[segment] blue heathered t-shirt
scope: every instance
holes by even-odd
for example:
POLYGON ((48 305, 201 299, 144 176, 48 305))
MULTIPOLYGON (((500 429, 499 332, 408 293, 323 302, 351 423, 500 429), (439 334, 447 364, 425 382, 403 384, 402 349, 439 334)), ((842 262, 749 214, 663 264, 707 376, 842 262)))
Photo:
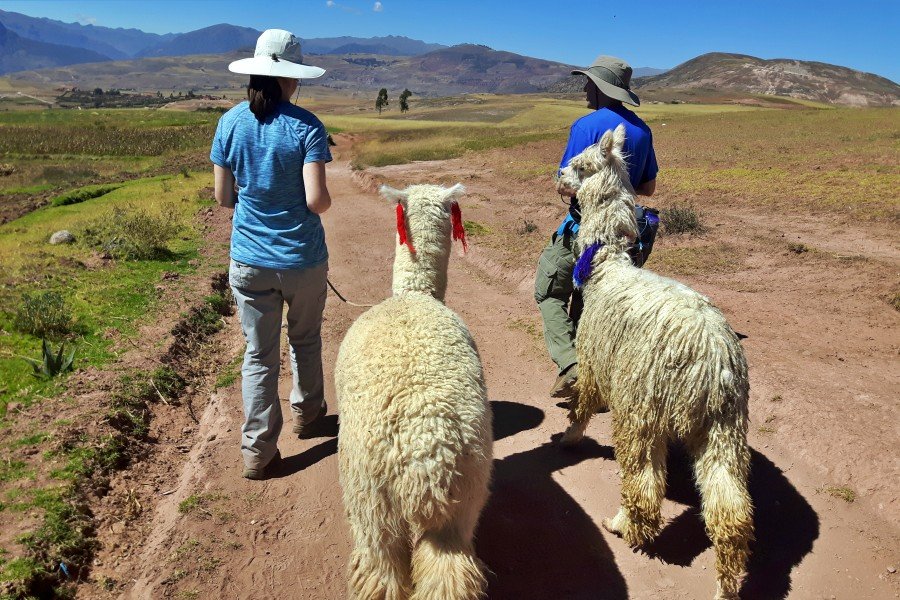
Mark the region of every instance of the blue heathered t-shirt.
POLYGON ((328 147, 326 129, 313 113, 284 101, 265 121, 259 122, 249 108, 249 102, 243 102, 225 113, 219 121, 210 154, 210 161, 233 172, 238 186, 238 196, 234 214, 231 244, 231 259, 248 265, 278 269, 301 269, 315 266, 327 260, 328 255, 320 217, 307 208, 302 173, 304 163, 333 160, 328 147))
MULTIPOLYGON (((626 134, 623 150, 626 156, 631 184, 636 188, 642 184, 656 178, 658 170, 657 161, 653 147, 651 130, 637 115, 623 106, 616 106, 597 110, 575 121, 571 127, 568 143, 560 164, 560 170, 568 165, 569 161, 588 147, 598 142, 606 130, 613 130, 620 124, 625 124, 626 134)), ((567 226, 576 233, 579 226, 574 221, 572 215, 568 215, 559 229, 560 235, 567 226)))

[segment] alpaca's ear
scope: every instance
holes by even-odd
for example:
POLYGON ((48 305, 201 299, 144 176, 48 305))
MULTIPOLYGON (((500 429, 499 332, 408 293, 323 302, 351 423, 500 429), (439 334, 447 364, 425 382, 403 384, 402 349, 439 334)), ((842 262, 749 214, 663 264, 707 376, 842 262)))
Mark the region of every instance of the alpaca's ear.
POLYGON ((619 124, 616 128, 613 134, 613 145, 616 149, 620 150, 623 148, 626 134, 624 124, 619 124))
POLYGON ((602 136, 600 140, 597 144, 601 150, 605 155, 609 155, 612 151, 614 143, 614 135, 612 130, 607 130, 602 136))
POLYGON ((406 191, 396 189, 386 185, 382 185, 379 189, 380 194, 389 201, 394 202, 405 202, 408 196, 406 191))
POLYGON ((457 183, 457 184, 445 190, 445 195, 444 197, 445 201, 455 201, 465 193, 466 189, 461 183, 457 183))

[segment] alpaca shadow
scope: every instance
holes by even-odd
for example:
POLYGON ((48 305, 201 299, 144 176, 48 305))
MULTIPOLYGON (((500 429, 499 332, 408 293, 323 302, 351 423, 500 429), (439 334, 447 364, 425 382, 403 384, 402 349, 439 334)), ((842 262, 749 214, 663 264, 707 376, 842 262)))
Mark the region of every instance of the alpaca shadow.
MULTIPOLYGON (((813 543, 819 536, 819 516, 777 466, 759 452, 751 449, 751 469, 749 481, 749 491, 754 504, 754 524, 756 541, 751 544, 752 554, 747 567, 747 575, 742 587, 741 596, 746 599, 767 598, 786 598, 791 590, 791 571, 812 549, 813 543)), ((699 511, 700 498, 694 486, 692 461, 681 445, 673 445, 669 450, 667 486, 667 498, 690 507, 668 524, 654 541, 642 549, 649 554, 666 562, 683 566, 689 566, 697 556, 711 546, 699 511)))
POLYGON ((328 440, 310 448, 299 454, 284 458, 268 477, 272 479, 287 477, 295 474, 308 468, 326 458, 337 453, 338 441, 336 437, 328 440))
MULTIPOLYGON (((598 527, 582 508, 552 477, 553 473, 587 460, 598 458, 612 459, 611 449, 586 439, 582 444, 570 451, 564 451, 554 442, 494 461, 491 496, 482 514, 476 538, 477 554, 488 566, 488 597, 498 600, 511 598, 598 599, 619 599, 628 597, 626 584, 598 527)), ((493 402, 496 440, 538 426, 543 419, 543 412, 536 408, 512 402, 493 402)))

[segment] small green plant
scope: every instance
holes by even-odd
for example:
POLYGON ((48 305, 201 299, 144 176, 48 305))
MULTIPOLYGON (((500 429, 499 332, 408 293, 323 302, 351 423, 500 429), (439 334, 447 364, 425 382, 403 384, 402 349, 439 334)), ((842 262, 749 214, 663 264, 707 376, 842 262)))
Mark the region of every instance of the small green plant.
POLYGON ((787 244, 788 250, 796 254, 800 254, 808 252, 809 248, 804 244, 797 242, 791 242, 787 244))
POLYGON ((187 166, 186 165, 182 165, 180 169, 180 171, 181 175, 185 178, 190 178, 191 176, 190 172, 187 166))
POLYGON ((856 492, 851 488, 847 486, 826 486, 820 490, 827 493, 833 497, 841 499, 848 503, 854 502, 857 496, 856 492))
POLYGON ((79 234, 83 244, 103 251, 116 258, 128 260, 146 260, 167 257, 170 253, 167 243, 178 235, 183 228, 183 224, 173 204, 167 204, 157 213, 152 213, 143 208, 128 204, 112 208, 114 209, 83 226, 79 234))
POLYGON ((538 229, 537 225, 533 222, 525 219, 522 225, 517 228, 516 232, 521 235, 526 235, 532 233, 538 229))
POLYGON ((665 229, 665 233, 672 234, 690 233, 695 234, 703 233, 704 228, 699 214, 691 205, 680 205, 676 204, 671 207, 660 210, 660 219, 665 229))
POLYGON ((29 294, 23 294, 21 303, 17 309, 13 319, 14 327, 19 331, 41 338, 55 338, 64 336, 72 332, 74 325, 74 319, 64 298, 60 293, 53 291, 46 291, 41 293, 29 294))
POLYGON ((474 221, 470 221, 466 220, 464 223, 464 227, 466 234, 472 236, 485 235, 491 233, 491 231, 488 227, 484 225, 474 221))
POLYGON ((65 343, 61 344, 59 350, 54 354, 48 342, 45 338, 42 342, 42 351, 43 357, 42 361, 26 358, 26 359, 32 367, 34 376, 40 378, 50 379, 73 369, 74 356, 76 349, 74 348, 67 354, 65 354, 65 343))
POLYGON ((889 299, 889 303, 895 310, 900 311, 900 292, 895 292, 891 298, 889 299))

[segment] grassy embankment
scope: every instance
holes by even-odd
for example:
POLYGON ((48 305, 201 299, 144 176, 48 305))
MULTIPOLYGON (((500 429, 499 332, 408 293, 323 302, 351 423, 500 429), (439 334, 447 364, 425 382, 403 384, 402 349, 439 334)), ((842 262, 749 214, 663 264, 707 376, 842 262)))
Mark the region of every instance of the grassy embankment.
MULTIPOLYGON (((75 349, 75 369, 102 369, 133 345, 138 328, 171 307, 159 306, 156 286, 164 273, 209 275, 225 266, 198 264, 203 232, 192 224, 197 210, 212 204, 208 190, 212 175, 188 171, 186 166, 203 160, 218 115, 137 111, 53 111, 0 114, 0 160, 14 172, 0 180, 0 204, 12 193, 59 188, 55 203, 0 226, 0 523, 5 533, 0 538, 0 596, 66 595, 72 591, 66 582, 84 577, 95 547, 90 498, 103 494, 104 478, 129 461, 129 448, 146 437, 150 399, 185 385, 181 375, 169 368, 123 372, 106 398, 98 404, 59 403, 68 386, 65 374, 51 379, 35 379, 24 357, 40 360, 41 338, 48 337, 54 350, 64 342, 75 349), (58 293, 63 330, 42 336, 22 328, 23 307, 29 299, 47 314, 39 300, 47 293, 58 293), (66 418, 26 424, 23 408, 44 400, 65 411, 66 418), (73 245, 48 245, 50 234, 68 228, 81 239, 73 245), (142 178, 140 174, 169 166, 173 173, 142 178), (118 182, 113 185, 77 186, 111 178, 118 182), (160 239, 158 225, 170 231, 160 239), (6 414, 12 402, 18 412, 6 414)), ((212 332, 220 323, 216 312, 224 309, 221 296, 213 296, 182 320, 199 329, 212 332)), ((164 340, 143 340, 145 348, 164 340)))

